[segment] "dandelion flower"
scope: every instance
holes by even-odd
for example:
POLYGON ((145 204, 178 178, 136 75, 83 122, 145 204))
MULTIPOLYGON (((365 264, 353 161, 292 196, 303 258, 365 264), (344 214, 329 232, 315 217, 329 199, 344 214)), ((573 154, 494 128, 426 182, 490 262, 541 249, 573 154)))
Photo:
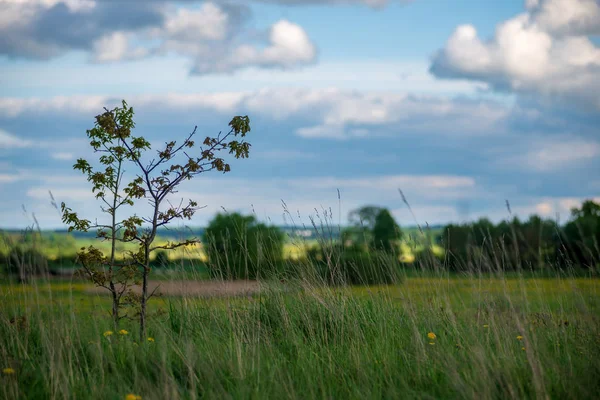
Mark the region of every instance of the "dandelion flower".
POLYGON ((142 397, 138 395, 132 394, 130 393, 125 396, 125 400, 142 400, 142 397))
POLYGON ((148 342, 153 343, 155 342, 155 339, 151 337, 148 337, 147 340, 148 342))
POLYGON ((106 330, 103 334, 105 338, 106 337, 113 335, 113 331, 109 331, 111 330, 107 331, 106 330))
POLYGON ((120 335, 128 335, 129 332, 126 330, 123 329, 118 332, 120 335))
POLYGON ((523 336, 520 335, 516 337, 518 341, 519 339, 519 341, 523 340, 523 336))
POLYGON ((435 340, 437 336, 436 335, 435 333, 431 332, 430 331, 427 335, 428 338, 432 340, 435 340))
POLYGON ((13 368, 7 367, 2 370, 3 374, 7 375, 11 375, 15 374, 15 370, 13 368))

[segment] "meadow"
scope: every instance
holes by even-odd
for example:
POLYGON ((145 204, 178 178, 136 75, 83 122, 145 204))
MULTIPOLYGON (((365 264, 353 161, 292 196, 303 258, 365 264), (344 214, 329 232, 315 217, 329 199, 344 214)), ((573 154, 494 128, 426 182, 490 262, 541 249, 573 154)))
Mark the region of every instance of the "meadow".
POLYGON ((5 281, 0 286, 0 398, 104 399, 291 398, 305 399, 426 398, 540 398, 595 399, 600 391, 600 279, 567 271, 544 277, 531 273, 455 273, 404 269, 394 285, 328 287, 307 279, 261 282, 259 291, 251 295, 204 297, 186 294, 160 296, 150 301, 150 322, 147 340, 139 342, 134 309, 115 332, 111 325, 109 297, 92 291, 91 285, 82 281, 37 279, 27 284, 5 281))

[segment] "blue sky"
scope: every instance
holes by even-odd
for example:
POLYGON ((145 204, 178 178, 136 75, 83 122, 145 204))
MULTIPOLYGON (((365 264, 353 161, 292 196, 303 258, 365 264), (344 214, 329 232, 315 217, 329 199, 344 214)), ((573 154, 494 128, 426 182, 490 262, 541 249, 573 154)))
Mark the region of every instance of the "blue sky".
POLYGON ((335 221, 344 224, 349 210, 368 203, 390 208, 402 226, 416 223, 397 192, 403 189, 420 223, 436 224, 488 216, 496 221, 509 217, 504 204, 509 199, 513 212, 524 218, 533 213, 566 220, 570 208, 591 197, 600 200, 600 52, 600 2, 596 0, 537 0, 492 2, 485 0, 347 0, 153 1, 67 0, 0 0, 0 227, 26 227, 33 212, 43 228, 61 228, 60 218, 50 203, 49 192, 91 218, 98 210, 84 179, 70 168, 78 156, 90 157, 85 134, 104 106, 114 106, 124 97, 136 111, 137 131, 156 144, 182 137, 197 125, 202 136, 224 130, 233 115, 249 115, 252 123, 250 160, 236 161, 229 175, 206 174, 184 187, 178 194, 206 206, 191 223, 202 226, 222 209, 255 212, 258 218, 284 224, 282 199, 300 223, 307 223, 316 210, 332 208, 335 221))

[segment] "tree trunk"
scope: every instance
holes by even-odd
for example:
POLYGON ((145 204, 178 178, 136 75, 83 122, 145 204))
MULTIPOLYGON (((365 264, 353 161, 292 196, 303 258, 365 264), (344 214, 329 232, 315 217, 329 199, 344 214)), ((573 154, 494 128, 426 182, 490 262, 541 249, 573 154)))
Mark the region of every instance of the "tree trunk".
POLYGON ((142 296, 141 300, 140 321, 140 343, 144 342, 146 335, 146 307, 147 301, 148 279, 148 268, 144 267, 143 275, 142 296))
POLYGON ((119 301, 115 285, 111 277, 110 288, 110 289, 112 297, 112 313, 114 329, 116 331, 118 331, 119 323, 119 301))

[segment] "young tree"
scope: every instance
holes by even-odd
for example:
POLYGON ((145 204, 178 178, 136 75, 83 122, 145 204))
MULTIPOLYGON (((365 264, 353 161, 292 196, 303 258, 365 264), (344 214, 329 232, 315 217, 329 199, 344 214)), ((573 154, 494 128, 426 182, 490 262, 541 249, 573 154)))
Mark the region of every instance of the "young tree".
MULTIPOLYGON (((87 180, 92 184, 92 191, 97 199, 102 202, 101 211, 109 216, 109 224, 100 224, 81 219, 62 203, 61 208, 64 222, 70 225, 69 230, 87 231, 91 229, 97 229, 97 237, 105 241, 110 241, 111 247, 110 255, 106 258, 103 253, 94 247, 84 248, 78 253, 78 259, 83 268, 81 272, 96 285, 105 288, 110 292, 112 301, 112 314, 114 329, 118 330, 119 321, 124 317, 120 314, 123 296, 126 292, 131 303, 135 298, 130 288, 136 276, 136 268, 134 262, 117 263, 117 244, 122 238, 119 234, 123 227, 123 223, 117 220, 117 211, 125 205, 134 205, 133 201, 136 197, 136 192, 124 188, 124 164, 131 160, 131 156, 115 134, 101 128, 98 121, 95 127, 87 132, 91 147, 99 157, 98 162, 101 167, 94 169, 88 161, 79 158, 73 168, 80 171, 87 176, 87 180)), ((124 115, 120 112, 119 117, 122 126, 133 127, 132 116, 124 115)), ((133 183, 129 183, 125 188, 131 188, 133 183)))
MULTIPOLYGON (((144 157, 151 149, 150 143, 143 137, 131 135, 135 124, 133 120, 134 110, 123 100, 122 105, 97 116, 94 128, 86 132, 95 151, 106 152, 100 158, 100 163, 105 166, 104 171, 96 171, 85 159, 79 159, 73 167, 88 175, 88 179, 93 185, 92 190, 107 207, 101 210, 111 215, 111 225, 92 224, 89 220, 80 218, 62 202, 63 221, 70 225, 69 231, 74 229, 84 231, 97 227, 99 238, 111 241, 113 250, 108 260, 93 246, 80 252, 80 258, 89 265, 108 266, 108 272, 99 282, 109 289, 116 269, 128 271, 135 270, 141 279, 140 316, 140 340, 144 340, 146 333, 147 302, 152 295, 148 289, 148 277, 151 270, 150 255, 157 250, 170 250, 200 242, 196 238, 159 245, 154 244, 158 229, 177 219, 189 220, 199 208, 194 200, 181 201, 175 206, 170 201, 169 196, 175 193, 180 184, 200 174, 214 170, 225 173, 230 171, 230 165, 216 155, 224 150, 236 158, 248 158, 250 144, 242 140, 250 130, 249 117, 235 116, 228 125, 232 128, 228 133, 206 138, 199 147, 194 141, 197 127, 179 144, 174 141, 166 142, 153 159, 148 160, 144 157), (119 221, 116 216, 117 210, 123 205, 133 206, 138 199, 146 199, 150 207, 149 215, 141 217, 135 214, 119 221), (117 265, 114 253, 115 242, 135 243, 138 250, 129 252, 126 261, 117 265), (125 165, 132 166, 137 175, 125 186, 122 181, 125 165), (191 156, 187 153, 197 147, 198 156, 191 156)), ((91 277, 99 276, 94 269, 87 268, 91 277)))

